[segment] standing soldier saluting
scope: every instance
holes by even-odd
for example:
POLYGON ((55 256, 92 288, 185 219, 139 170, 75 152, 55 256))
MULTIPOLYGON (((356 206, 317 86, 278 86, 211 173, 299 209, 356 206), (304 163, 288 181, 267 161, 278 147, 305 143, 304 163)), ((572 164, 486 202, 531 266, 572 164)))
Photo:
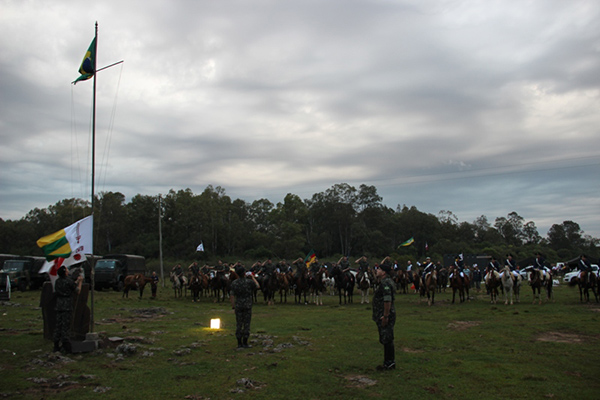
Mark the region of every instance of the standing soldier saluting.
POLYGON ((394 329, 396 317, 394 302, 395 285, 390 276, 390 272, 392 268, 389 257, 386 257, 381 264, 376 270, 376 277, 381 281, 374 294, 373 301, 373 313, 372 317, 378 327, 379 339, 380 343, 384 346, 384 361, 383 365, 376 368, 379 370, 390 370, 395 369, 394 329))
POLYGON ((231 292, 230 299, 232 307, 235 311, 236 321, 236 336, 238 344, 237 348, 249 348, 248 340, 250 332, 250 326, 252 313, 253 297, 254 290, 259 288, 259 285, 252 273, 246 274, 245 269, 242 265, 238 265, 235 269, 236 274, 240 277, 231 283, 231 292))
POLYGON ((83 280, 83 276, 79 275, 75 283, 69 276, 69 271, 65 266, 61 266, 57 272, 59 277, 56 281, 54 290, 56 297, 56 323, 53 337, 54 341, 54 352, 60 351, 60 345, 62 341, 62 347, 66 353, 72 353, 72 348, 70 338, 72 307, 72 294, 80 292, 83 280))

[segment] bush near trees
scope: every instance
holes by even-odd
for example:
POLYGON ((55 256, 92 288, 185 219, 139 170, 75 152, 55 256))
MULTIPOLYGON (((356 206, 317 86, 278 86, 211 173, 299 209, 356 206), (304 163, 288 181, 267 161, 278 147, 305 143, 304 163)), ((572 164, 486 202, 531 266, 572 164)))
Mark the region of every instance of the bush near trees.
MULTIPOLYGON (((237 259, 256 260, 268 258, 293 260, 314 250, 320 259, 337 260, 342 253, 357 258, 364 254, 376 260, 390 254, 403 265, 408 261, 430 256, 436 260, 442 260, 443 255, 455 253, 495 255, 500 258, 510 251, 520 260, 532 256, 539 250, 552 262, 569 260, 583 253, 598 259, 600 239, 586 235, 575 221, 566 221, 552 225, 545 238, 539 234, 534 221, 526 221, 516 211, 490 221, 484 214, 472 222, 460 221, 450 210, 442 210, 436 215, 419 211, 415 206, 398 205, 395 210, 384 205, 375 187, 362 184, 357 188, 341 182, 307 200, 289 192, 277 205, 268 199, 259 199, 250 203, 240 199, 231 200, 222 187, 208 186, 201 194, 194 194, 190 189, 171 191, 163 197, 136 194, 128 203, 120 192, 101 192, 95 200, 94 221, 95 254, 122 253, 140 254, 150 259, 159 258, 159 203, 162 229, 163 254, 166 259, 233 260, 237 259), (410 247, 397 247, 412 236, 416 240, 410 247), (205 250, 203 254, 194 250, 202 240, 205 250)), ((36 244, 36 239, 61 229, 90 214, 90 202, 80 199, 65 199, 44 209, 35 208, 19 220, 0 220, 0 252, 25 255, 42 255, 36 244)))

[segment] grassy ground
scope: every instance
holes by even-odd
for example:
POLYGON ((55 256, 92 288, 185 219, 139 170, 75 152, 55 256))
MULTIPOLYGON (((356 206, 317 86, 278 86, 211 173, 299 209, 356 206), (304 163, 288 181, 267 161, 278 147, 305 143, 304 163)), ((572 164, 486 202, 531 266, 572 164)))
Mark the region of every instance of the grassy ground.
POLYGON ((397 367, 395 371, 379 372, 374 368, 382 362, 383 349, 377 340, 376 328, 371 319, 371 308, 355 296, 355 304, 339 306, 337 297, 325 296, 324 306, 295 305, 292 295, 287 304, 265 305, 260 298, 253 311, 251 349, 236 350, 235 317, 228 303, 215 303, 207 297, 195 304, 188 298, 175 299, 168 288, 160 289, 158 299, 122 299, 120 293, 106 291, 95 294, 95 330, 105 342, 104 347, 96 352, 62 357, 50 353, 53 344, 43 339, 39 292, 14 293, 11 303, 0 304, 0 398, 21 399, 234 399, 238 398, 275 399, 461 398, 468 399, 596 399, 600 390, 600 307, 597 303, 581 304, 576 288, 556 287, 554 301, 533 305, 531 292, 525 286, 520 305, 490 304, 488 298, 480 294, 468 303, 451 305, 451 292, 437 295, 435 306, 430 307, 415 294, 397 295, 396 351, 397 367), (216 331, 208 329, 209 320, 216 317, 223 319, 223 329, 216 331), (125 338, 126 347, 107 343, 110 337, 125 338))

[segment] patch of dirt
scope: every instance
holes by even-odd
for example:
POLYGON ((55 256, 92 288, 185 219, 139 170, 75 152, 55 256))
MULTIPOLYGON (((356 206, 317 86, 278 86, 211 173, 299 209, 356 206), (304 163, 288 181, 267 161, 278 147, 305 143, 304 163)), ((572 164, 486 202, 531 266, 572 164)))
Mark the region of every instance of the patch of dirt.
POLYGON ((546 332, 538 336, 536 340, 541 341, 547 342, 568 343, 583 343, 586 339, 581 335, 569 333, 553 332, 546 332))
POLYGON ((423 350, 412 349, 405 347, 403 347, 402 350, 403 352, 408 353, 422 353, 425 351, 423 350))
POLYGON ((463 331, 467 329, 472 327, 479 326, 481 322, 475 321, 452 321, 454 322, 450 322, 447 326, 448 329, 452 329, 458 331, 463 331))
POLYGON ((357 388, 363 388, 371 386, 377 384, 377 381, 362 375, 349 375, 344 377, 348 383, 348 387, 357 388))

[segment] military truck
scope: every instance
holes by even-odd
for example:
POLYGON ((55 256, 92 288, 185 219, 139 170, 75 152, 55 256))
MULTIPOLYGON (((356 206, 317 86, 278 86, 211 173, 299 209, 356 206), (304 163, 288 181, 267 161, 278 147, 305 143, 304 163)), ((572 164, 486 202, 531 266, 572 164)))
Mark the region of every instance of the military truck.
POLYGON ((39 271, 45 262, 45 257, 25 256, 19 256, 11 259, 6 259, 2 267, 2 271, 8 274, 10 281, 11 287, 23 291, 27 290, 27 288, 34 290, 41 287, 47 279, 47 274, 38 274, 39 271))
POLYGON ((127 275, 142 273, 143 275, 146 271, 145 262, 145 258, 138 255, 116 254, 105 255, 102 259, 97 260, 95 267, 95 289, 100 290, 107 288, 112 288, 116 291, 123 290, 124 280, 127 275))

